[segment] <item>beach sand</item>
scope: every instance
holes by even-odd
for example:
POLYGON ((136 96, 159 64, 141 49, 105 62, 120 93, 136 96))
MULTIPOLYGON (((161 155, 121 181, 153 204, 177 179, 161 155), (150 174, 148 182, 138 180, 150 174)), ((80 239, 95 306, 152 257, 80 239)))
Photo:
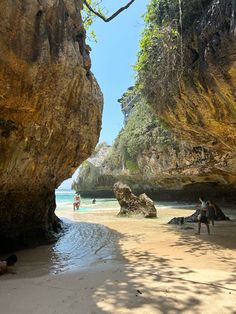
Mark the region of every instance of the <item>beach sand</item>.
MULTIPOLYGON (((172 226, 165 224, 174 216, 187 216, 192 210, 176 208, 157 209, 159 218, 155 219, 129 218, 121 218, 116 216, 118 208, 103 211, 99 210, 84 212, 74 212, 60 210, 59 215, 78 222, 84 231, 81 246, 85 249, 90 245, 85 255, 81 253, 79 258, 87 263, 78 262, 78 256, 71 260, 64 258, 60 262, 60 255, 65 244, 58 244, 58 250, 50 251, 48 246, 26 251, 19 252, 19 262, 16 266, 14 272, 0 277, 0 311, 5 314, 52 313, 84 314, 107 313, 143 314, 160 313, 174 314, 185 313, 203 314, 212 313, 236 314, 236 221, 228 222, 216 222, 211 235, 207 235, 206 229, 203 224, 201 236, 195 235, 197 224, 187 224, 190 229, 179 226, 172 226), (73 267, 67 267, 67 262, 71 263, 73 267), (53 269, 51 262, 55 257, 53 269)), ((75 232, 72 237, 65 240, 65 243, 77 241, 75 232)), ((68 255, 75 249, 66 247, 68 255)))

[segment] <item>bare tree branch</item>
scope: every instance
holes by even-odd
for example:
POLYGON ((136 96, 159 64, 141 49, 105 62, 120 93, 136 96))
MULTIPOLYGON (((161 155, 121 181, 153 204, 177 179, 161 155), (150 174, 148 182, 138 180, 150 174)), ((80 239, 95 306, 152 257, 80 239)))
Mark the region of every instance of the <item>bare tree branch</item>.
POLYGON ((127 9, 135 0, 132 0, 129 2, 124 6, 119 9, 109 17, 107 18, 98 12, 93 9, 88 3, 87 0, 85 0, 83 1, 86 6, 90 12, 91 11, 94 14, 100 18, 105 22, 108 22, 112 20, 113 19, 123 11, 127 9))

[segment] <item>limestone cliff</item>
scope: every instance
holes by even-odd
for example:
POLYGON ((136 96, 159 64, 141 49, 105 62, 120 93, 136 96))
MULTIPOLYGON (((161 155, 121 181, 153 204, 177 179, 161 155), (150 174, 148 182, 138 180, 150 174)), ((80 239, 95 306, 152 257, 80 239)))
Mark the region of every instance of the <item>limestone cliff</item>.
POLYGON ((82 0, 17 0, 13 1, 4 0, 0 1, 0 179, 0 240, 1 246, 25 244, 31 236, 36 234, 39 241, 46 237, 48 232, 57 228, 57 220, 54 214, 55 206, 54 190, 62 181, 71 176, 77 167, 90 155, 98 140, 101 126, 102 103, 103 103, 101 91, 90 69, 89 47, 85 42, 86 35, 82 23, 80 12, 82 8, 82 0))
POLYGON ((148 12, 157 18, 149 17, 148 22, 149 28, 146 32, 146 37, 150 37, 155 29, 156 36, 147 46, 143 45, 140 53, 138 66, 139 76, 142 86, 142 92, 147 101, 168 124, 178 137, 192 144, 212 148, 216 151, 235 152, 236 142, 236 89, 235 85, 236 79, 236 0, 207 0, 157 1, 153 0, 148 12), (181 5, 181 16, 180 11, 179 2, 181 5))
MULTIPOLYGON (((236 152, 236 53, 236 0, 222 0, 220 1, 206 1, 204 12, 199 20, 196 18, 189 33, 184 32, 184 73, 179 93, 173 97, 173 107, 166 102, 161 110, 156 109, 170 125, 174 132, 189 142, 203 145, 219 152, 236 152)), ((232 173, 236 174, 236 157, 231 166, 232 173)))
POLYGON ((92 155, 81 165, 80 169, 79 174, 75 181, 73 182, 72 187, 74 190, 78 191, 84 195, 84 193, 93 191, 97 191, 98 189, 103 192, 107 190, 107 189, 111 191, 115 182, 115 180, 111 173, 109 176, 109 171, 105 174, 103 170, 104 168, 104 163, 107 157, 111 151, 111 147, 105 143, 100 143, 96 148, 92 155))
POLYGON ((178 198, 192 201, 198 198, 199 194, 205 194, 219 198, 223 197, 230 199, 234 197, 236 177, 232 170, 234 165, 232 153, 224 152, 220 153, 203 146, 197 146, 191 145, 185 141, 180 141, 161 120, 157 119, 156 116, 143 101, 139 99, 132 111, 124 128, 120 133, 113 146, 105 151, 103 149, 103 159, 99 158, 100 154, 95 153, 93 160, 95 160, 97 154, 100 161, 96 166, 91 164, 89 160, 84 163, 75 186, 83 195, 105 196, 103 195, 112 196, 113 184, 119 180, 130 185, 133 190, 137 193, 146 193, 156 199, 171 200, 175 200, 178 198))
MULTIPOLYGON (((236 0, 151 0, 148 9, 145 19, 146 25, 141 43, 141 47, 136 68, 138 76, 137 84, 143 100, 136 112, 128 121, 113 147, 113 154, 107 157, 107 162, 103 169, 103 182, 108 174, 129 184, 133 190, 148 191, 160 196, 161 191, 165 194, 165 198, 175 197, 173 191, 179 191, 185 198, 202 193, 216 197, 222 196, 235 199, 236 175, 236 35, 236 0), (145 102, 154 109, 155 115, 147 111, 144 106, 145 102)), ((132 106, 124 111, 128 114, 133 111, 133 103, 128 100, 132 106)), ((124 94, 130 98, 131 89, 124 94)))

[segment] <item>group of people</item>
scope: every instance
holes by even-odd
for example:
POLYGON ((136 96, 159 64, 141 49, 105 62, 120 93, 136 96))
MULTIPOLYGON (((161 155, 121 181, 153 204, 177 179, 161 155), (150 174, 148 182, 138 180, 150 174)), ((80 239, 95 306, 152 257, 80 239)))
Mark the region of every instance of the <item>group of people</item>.
POLYGON ((217 214, 217 208, 214 203, 210 200, 206 201, 202 195, 199 199, 200 203, 199 213, 198 218, 198 230, 197 234, 200 234, 201 230, 201 223, 203 223, 206 225, 208 234, 210 234, 210 229, 209 225, 211 222, 213 227, 214 225, 214 221, 216 220, 217 214))

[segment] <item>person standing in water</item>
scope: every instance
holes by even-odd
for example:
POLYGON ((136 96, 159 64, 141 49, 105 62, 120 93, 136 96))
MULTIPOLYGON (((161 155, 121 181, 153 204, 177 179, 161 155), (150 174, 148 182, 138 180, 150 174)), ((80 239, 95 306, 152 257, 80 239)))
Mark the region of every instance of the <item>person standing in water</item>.
POLYGON ((93 199, 92 202, 92 204, 96 204, 96 199, 93 199))
POLYGON ((81 199, 79 194, 77 192, 74 198, 73 209, 73 211, 78 210, 79 210, 81 199))
POLYGON ((204 197, 201 196, 199 199, 199 200, 201 204, 200 210, 200 214, 198 216, 198 230, 197 234, 201 235, 200 234, 201 228, 201 223, 203 223, 205 224, 207 228, 208 234, 210 234, 210 231, 208 219, 207 203, 204 198, 204 197))

